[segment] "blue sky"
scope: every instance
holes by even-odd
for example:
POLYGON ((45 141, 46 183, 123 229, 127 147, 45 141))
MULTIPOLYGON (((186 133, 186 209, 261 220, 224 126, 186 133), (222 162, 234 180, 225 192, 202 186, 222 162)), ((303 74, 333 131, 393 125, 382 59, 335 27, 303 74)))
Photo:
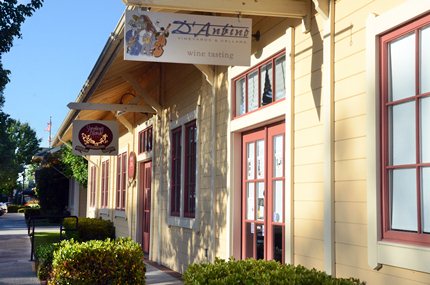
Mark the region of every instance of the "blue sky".
POLYGON ((3 56, 3 66, 11 71, 10 82, 6 87, 4 94, 6 100, 3 110, 13 118, 28 123, 37 132, 37 137, 42 139, 41 147, 48 147, 48 133, 45 129, 52 115, 52 136, 53 138, 69 110, 66 105, 70 102, 74 101, 91 71, 109 36, 116 26, 125 8, 125 4, 120 0, 45 0, 42 8, 36 11, 21 27, 22 39, 15 39, 11 51, 3 56))

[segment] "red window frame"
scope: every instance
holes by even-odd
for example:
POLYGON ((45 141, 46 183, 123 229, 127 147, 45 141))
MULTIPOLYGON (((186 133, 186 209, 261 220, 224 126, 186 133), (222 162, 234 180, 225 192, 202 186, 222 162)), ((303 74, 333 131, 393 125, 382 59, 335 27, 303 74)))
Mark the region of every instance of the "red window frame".
POLYGON ((421 172, 424 167, 430 167, 430 161, 421 161, 420 128, 420 103, 422 99, 430 97, 430 92, 424 93, 420 93, 420 84, 419 47, 420 35, 419 30, 430 25, 430 15, 425 16, 388 33, 380 37, 380 43, 381 99, 380 109, 381 133, 381 186, 382 238, 385 240, 425 245, 430 245, 430 234, 423 232, 422 215, 421 182, 421 172), (417 232, 402 230, 396 230, 391 228, 391 216, 390 211, 391 207, 390 186, 390 172, 397 169, 415 169, 416 175, 417 215, 416 214, 418 228, 417 232), (390 100, 389 91, 389 43, 402 37, 411 34, 415 34, 415 95, 395 101, 390 100), (390 138, 389 112, 389 108, 407 102, 413 102, 415 105, 415 127, 416 159, 415 163, 407 164, 390 164, 390 146, 392 142, 390 138))
POLYGON ((276 85, 276 60, 286 55, 285 50, 282 50, 263 62, 255 66, 238 76, 233 79, 232 97, 232 104, 233 110, 232 114, 233 118, 240 117, 245 115, 256 111, 262 108, 280 101, 284 100, 286 94, 280 99, 276 98, 276 92, 277 94, 276 85), (262 97, 261 90, 262 90, 261 77, 264 76, 264 72, 261 71, 261 68, 271 63, 272 65, 272 102, 266 105, 262 105, 261 98, 262 97), (256 109, 249 111, 248 108, 248 76, 257 71, 258 73, 258 106, 256 109), (244 104, 245 106, 245 110, 243 114, 237 114, 236 88, 236 84, 243 79, 245 80, 245 100, 244 104))
POLYGON ((126 202, 126 186, 127 156, 127 152, 118 155, 117 158, 117 171, 116 192, 116 209, 119 210, 125 210, 126 202))
POLYGON ((109 175, 109 160, 107 160, 102 162, 102 168, 101 187, 101 208, 106 208, 108 207, 108 203, 109 175))
POLYGON ((139 154, 152 151, 152 147, 153 143, 152 141, 153 135, 153 128, 154 127, 150 126, 148 127, 140 132, 139 131, 138 142, 138 152, 139 154))
POLYGON ((185 177, 184 192, 184 216, 186 217, 195 218, 196 194, 196 175, 197 145, 197 129, 196 122, 195 120, 185 125, 185 172, 184 179, 185 177))
POLYGON ((96 185, 96 166, 92 166, 90 169, 90 176, 91 180, 90 185, 90 205, 91 207, 95 207, 95 203, 96 185))
POLYGON ((181 166, 182 162, 181 158, 182 148, 181 143, 182 129, 182 125, 181 127, 176 128, 171 131, 171 139, 172 137, 171 146, 171 170, 170 193, 170 216, 180 216, 180 201, 181 179, 181 166))
POLYGON ((270 125, 248 132, 242 134, 242 258, 258 258, 270 260, 278 258, 281 263, 285 263, 285 205, 284 200, 282 203, 282 221, 275 221, 273 215, 274 210, 275 190, 274 184, 277 181, 282 183, 282 188, 281 192, 283 201, 285 196, 285 122, 270 125), (275 148, 273 139, 278 136, 282 136, 282 161, 283 165, 281 175, 275 177, 275 172, 274 168, 275 162, 273 157, 275 148), (257 148, 256 144, 260 141, 264 141, 264 173, 263 178, 257 176, 257 148), (264 219, 258 218, 257 201, 257 187, 258 182, 264 184, 264 219), (248 204, 247 197, 247 187, 248 183, 253 184, 254 193, 253 196, 254 202, 253 209, 254 216, 251 220, 247 216, 247 208, 248 204), (247 163, 247 148, 249 144, 255 144, 253 157, 254 161, 253 177, 248 179, 247 171, 249 171, 247 163), (281 254, 277 253, 275 247, 276 233, 275 228, 280 229, 281 235, 281 254), (258 238, 258 228, 263 226, 263 243, 258 238), (258 247, 263 246, 263 256, 258 256, 258 247), (253 233, 249 233, 249 228, 252 228, 253 233))

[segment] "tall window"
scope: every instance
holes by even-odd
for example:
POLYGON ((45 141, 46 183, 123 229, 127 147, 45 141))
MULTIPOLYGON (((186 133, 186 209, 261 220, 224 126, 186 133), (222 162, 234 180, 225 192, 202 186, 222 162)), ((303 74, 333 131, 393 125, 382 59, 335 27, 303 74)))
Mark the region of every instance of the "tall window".
POLYGON ((197 142, 197 133, 196 120, 185 125, 185 169, 184 202, 184 216, 193 218, 195 217, 196 181, 196 158, 197 154, 196 150, 197 142))
POLYGON ((171 160, 170 211, 171 216, 181 216, 181 208, 183 208, 183 217, 194 218, 196 209, 196 176, 197 170, 196 166, 197 158, 197 130, 196 121, 194 120, 172 130, 171 133, 171 160))
POLYGON ((139 154, 141 153, 148 152, 152 151, 152 140, 153 128, 154 127, 150 126, 139 133, 138 146, 138 150, 139 154))
POLYGON ((93 165, 90 169, 90 205, 91 207, 95 207, 96 182, 96 167, 94 166, 93 165))
POLYGON ((107 160, 102 162, 102 168, 101 187, 101 208, 106 208, 108 207, 108 203, 109 175, 109 160, 107 160))
POLYGON ((430 14, 381 37, 381 70, 382 74, 381 91, 382 96, 381 105, 381 164, 382 168, 383 238, 387 239, 417 243, 430 244, 430 78, 430 14))
POLYGON ((125 152, 123 153, 118 155, 117 158, 117 178, 116 187, 116 209, 119 210, 125 210, 126 200, 126 175, 127 157, 127 153, 125 152))
POLYGON ((172 216, 180 216, 180 203, 181 167, 181 138, 182 128, 178 127, 172 131, 171 152, 171 159, 172 163, 171 174, 171 206, 170 210, 172 216))
POLYGON ((235 116, 240 116, 264 106, 285 98, 285 80, 286 74, 285 53, 284 51, 251 69, 233 80, 233 87, 235 99, 233 101, 235 104, 235 116))

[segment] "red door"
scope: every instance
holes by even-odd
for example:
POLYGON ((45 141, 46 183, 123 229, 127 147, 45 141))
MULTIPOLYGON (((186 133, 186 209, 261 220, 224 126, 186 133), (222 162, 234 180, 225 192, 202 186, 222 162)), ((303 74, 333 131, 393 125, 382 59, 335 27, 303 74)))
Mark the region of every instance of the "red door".
POLYGON ((151 200, 151 177, 152 161, 147 161, 149 162, 144 162, 140 164, 140 191, 143 198, 143 202, 142 225, 142 244, 144 253, 149 253, 150 233, 150 222, 151 200))
POLYGON ((242 252, 242 258, 271 259, 284 262, 285 216, 284 211, 285 167, 284 163, 285 159, 285 123, 278 123, 280 124, 271 125, 243 134, 242 139, 242 252))

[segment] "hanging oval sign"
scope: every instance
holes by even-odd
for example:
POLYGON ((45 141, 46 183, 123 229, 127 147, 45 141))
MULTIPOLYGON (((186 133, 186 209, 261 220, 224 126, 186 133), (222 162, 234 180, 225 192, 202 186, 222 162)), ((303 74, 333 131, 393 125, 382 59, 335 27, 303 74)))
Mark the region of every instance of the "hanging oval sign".
POLYGON ((136 175, 136 155, 134 151, 130 152, 128 162, 128 176, 129 180, 134 180, 136 175))
POLYGON ((108 147, 112 142, 113 134, 111 130, 106 125, 99 123, 91 123, 83 126, 79 131, 79 140, 81 144, 90 149, 104 149, 108 147))

